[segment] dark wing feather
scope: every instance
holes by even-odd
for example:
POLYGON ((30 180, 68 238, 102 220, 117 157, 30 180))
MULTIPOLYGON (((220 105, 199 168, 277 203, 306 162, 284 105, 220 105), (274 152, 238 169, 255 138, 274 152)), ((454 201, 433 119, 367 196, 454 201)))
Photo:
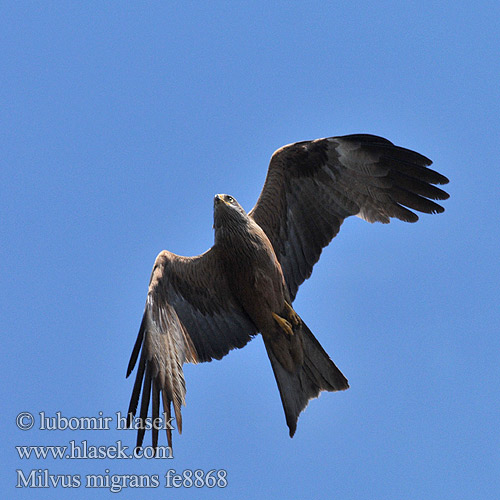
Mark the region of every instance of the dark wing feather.
MULTIPOLYGON (((174 409, 178 431, 182 432, 181 404, 185 404, 185 383, 182 366, 186 362, 203 362, 221 358, 234 348, 242 348, 257 332, 256 327, 234 299, 219 267, 218 250, 212 249, 197 257, 182 257, 163 250, 157 258, 152 272, 143 319, 127 370, 128 378, 141 354, 128 413, 130 426, 137 410, 140 396, 142 391, 140 417, 142 422, 146 419, 151 396, 152 397, 152 418, 159 417, 160 392, 167 420, 171 415, 171 402, 174 409)), ((137 446, 143 445, 144 428, 138 431, 137 446)), ((158 432, 153 431, 153 446, 157 446, 158 432)), ((168 443, 172 445, 171 431, 167 430, 168 443)))
POLYGON ((343 221, 347 216, 356 215, 370 222, 388 223, 392 217, 408 222, 416 222, 419 218, 412 210, 428 213, 441 213, 444 209, 432 200, 443 200, 448 198, 448 194, 433 184, 447 184, 448 178, 426 167, 433 163, 423 155, 395 145, 383 138, 370 135, 349 135, 291 144, 280 149, 273 154, 264 186, 256 205, 249 214, 264 230, 272 243, 282 267, 291 296, 294 298, 301 283, 310 276, 314 265, 318 260, 322 250, 338 232, 343 221))

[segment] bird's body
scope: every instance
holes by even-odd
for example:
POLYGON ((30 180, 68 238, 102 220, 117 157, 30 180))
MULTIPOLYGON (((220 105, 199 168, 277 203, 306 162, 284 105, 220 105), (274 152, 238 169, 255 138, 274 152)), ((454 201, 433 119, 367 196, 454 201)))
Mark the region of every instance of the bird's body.
POLYGON ((269 318, 262 313, 263 309, 278 313, 284 306, 287 295, 286 285, 282 270, 271 243, 262 228, 248 216, 234 198, 227 195, 216 195, 214 203, 214 219, 215 239, 214 246, 220 259, 231 290, 259 330, 264 327, 269 318), (233 204, 224 200, 231 199, 233 204))
POLYGON ((231 291, 236 299, 262 336, 275 374, 291 435, 295 432, 298 415, 311 397, 315 397, 323 390, 342 390, 348 388, 347 380, 330 359, 309 330, 293 308, 280 263, 277 258, 272 245, 264 231, 243 209, 234 198, 228 195, 216 195, 214 205, 215 250, 222 263, 222 269, 231 291))
MULTIPOLYGON (((272 157, 264 187, 255 207, 248 213, 230 195, 216 195, 214 202, 214 220, 215 240, 211 249, 197 257, 181 257, 164 250, 157 258, 152 272, 143 320, 129 365, 127 376, 141 355, 129 409, 129 419, 134 417, 142 391, 140 418, 146 419, 151 397, 153 418, 159 415, 160 394, 166 416, 170 416, 172 402, 179 432, 183 429, 180 408, 185 401, 185 384, 182 367, 185 362, 200 362, 223 358, 232 348, 242 348, 256 333, 261 333, 276 379, 291 437, 295 431, 299 414, 311 399, 323 392, 348 389, 347 381, 292 306, 298 287, 309 276, 323 249, 337 233, 345 217, 356 215, 370 222, 388 222, 393 217, 413 223, 419 218, 407 207, 427 213, 438 213, 444 210, 430 199, 446 199, 449 195, 433 185, 449 182, 444 176, 426 167, 432 162, 420 154, 395 146, 383 138, 367 135, 352 135, 291 144, 276 151, 272 157)), ((137 444, 142 445, 145 429, 139 429, 137 444)), ((158 432, 153 428, 153 447, 157 444, 158 432)), ((171 432, 167 430, 168 441, 171 446, 171 432)))
POLYGON ((214 218, 218 221, 215 225, 215 248, 222 263, 222 268, 227 280, 231 291, 253 323, 259 332, 270 332, 275 322, 271 313, 279 314, 285 307, 285 302, 290 301, 281 267, 273 248, 265 233, 259 225, 248 216, 234 198, 227 195, 217 195, 215 201, 214 218))

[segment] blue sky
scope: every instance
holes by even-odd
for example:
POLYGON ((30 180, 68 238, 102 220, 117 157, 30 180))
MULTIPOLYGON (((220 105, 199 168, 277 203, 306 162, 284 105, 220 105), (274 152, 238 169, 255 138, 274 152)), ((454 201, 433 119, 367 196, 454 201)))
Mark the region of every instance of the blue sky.
POLYGON ((500 357, 498 291, 500 61, 498 51, 500 7, 497 2, 166 2, 3 2, 1 6, 1 185, 2 375, 2 492, 16 498, 107 498, 110 489, 15 489, 16 471, 47 470, 52 474, 159 475, 162 485, 154 489, 127 488, 114 495, 125 498, 223 498, 446 499, 496 498, 500 484, 499 371, 500 357), (109 415, 126 411, 133 381, 125 378, 126 365, 138 330, 154 258, 163 248, 186 256, 200 253, 212 245, 212 197, 217 192, 231 193, 249 210, 258 197, 272 151, 289 142, 350 133, 374 133, 433 158, 435 168, 451 179, 443 216, 422 216, 418 224, 373 225, 349 218, 300 291, 294 306, 348 378, 352 389, 340 394, 324 393, 302 413, 295 438, 289 438, 277 389, 261 338, 218 362, 185 367, 188 392, 183 435, 174 434, 174 460, 20 460, 15 445, 67 445, 71 440, 109 447, 119 441, 131 448, 136 441, 133 431, 52 431, 16 429, 16 416, 23 411, 70 417, 109 415), (165 490, 163 475, 169 470, 227 470, 227 488, 165 490))

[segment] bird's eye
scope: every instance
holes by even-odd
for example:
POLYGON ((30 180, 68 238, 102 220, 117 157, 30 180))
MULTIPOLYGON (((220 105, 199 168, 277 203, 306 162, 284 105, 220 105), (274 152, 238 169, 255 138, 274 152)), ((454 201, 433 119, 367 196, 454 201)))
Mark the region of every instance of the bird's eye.
POLYGON ((230 196, 226 196, 228 197, 226 198, 229 203, 233 203, 234 202, 234 198, 230 196))

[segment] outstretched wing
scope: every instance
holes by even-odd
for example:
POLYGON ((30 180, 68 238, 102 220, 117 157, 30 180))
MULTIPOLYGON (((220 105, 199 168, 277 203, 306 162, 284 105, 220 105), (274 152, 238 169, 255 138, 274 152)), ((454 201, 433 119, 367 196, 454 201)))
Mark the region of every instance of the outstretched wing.
POLYGON ((319 259, 322 250, 338 232, 343 221, 347 216, 356 215, 370 222, 388 223, 394 217, 407 222, 417 222, 418 216, 409 209, 427 213, 439 213, 445 210, 432 200, 444 200, 450 196, 432 184, 447 184, 448 178, 426 167, 433 162, 421 154, 396 146, 386 139, 371 135, 350 135, 295 143, 277 150, 272 156, 264 186, 256 205, 249 214, 264 230, 272 243, 283 270, 290 293, 293 299, 300 285, 311 275, 313 266, 319 259))
MULTIPOLYGON (((171 418, 171 403, 173 403, 178 431, 182 432, 181 404, 185 404, 185 383, 182 366, 186 361, 195 363, 220 359, 232 349, 243 347, 257 332, 256 327, 234 299, 222 272, 219 272, 218 250, 212 249, 197 257, 181 257, 166 251, 161 252, 155 262, 151 277, 145 309, 139 332, 127 370, 127 378, 134 368, 140 353, 138 368, 128 413, 130 427, 136 412, 142 387, 140 422, 145 422, 152 397, 152 418, 159 418, 160 394, 163 402, 163 410, 167 417, 171 418)), ((143 425, 138 431, 137 446, 142 446, 145 430, 143 425)), ((153 447, 157 446, 158 430, 153 427, 153 447)), ((168 443, 172 446, 171 430, 167 429, 168 443)))

